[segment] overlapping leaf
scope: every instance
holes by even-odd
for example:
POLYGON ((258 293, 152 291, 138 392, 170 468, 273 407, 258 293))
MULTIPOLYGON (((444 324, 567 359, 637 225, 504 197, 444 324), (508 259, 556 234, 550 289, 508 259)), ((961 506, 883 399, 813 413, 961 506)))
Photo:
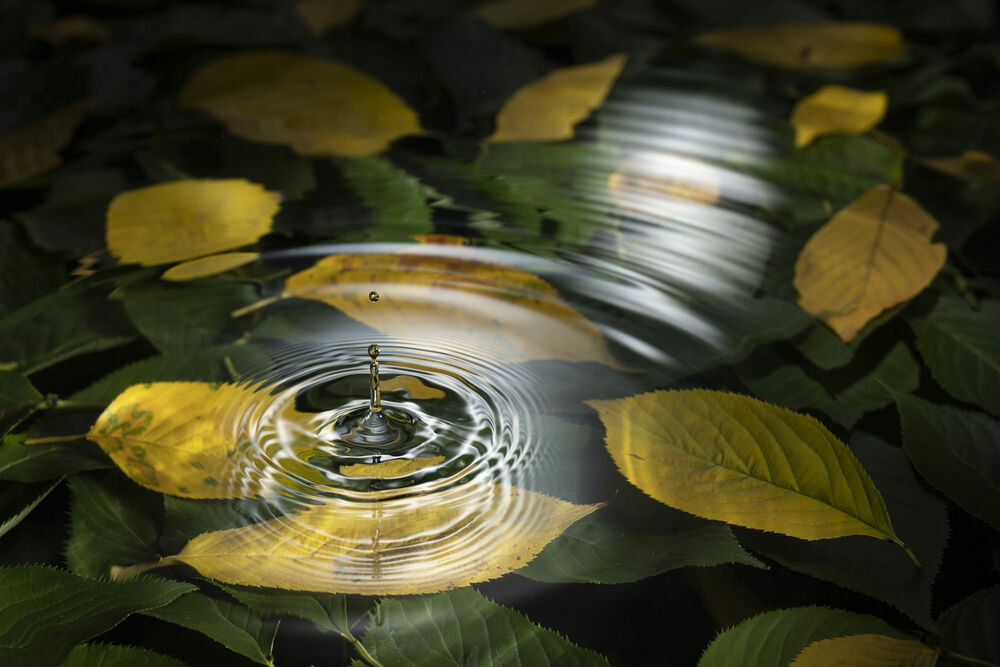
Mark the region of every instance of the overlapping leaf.
POLYGON ((796 132, 795 144, 799 147, 808 146, 816 137, 828 134, 858 134, 866 132, 876 126, 884 117, 888 104, 888 96, 884 91, 866 92, 841 86, 827 85, 798 102, 792 112, 791 120, 796 132))
POLYGON ((852 635, 816 641, 807 646, 791 663, 790 667, 834 667, 842 665, 851 665, 857 667, 891 667, 901 665, 912 667, 931 667, 937 663, 937 659, 941 651, 916 641, 899 639, 878 634, 869 633, 852 635))
POLYGON ((212 276, 229 271, 254 261, 259 258, 259 253, 253 252, 231 252, 212 255, 185 262, 172 267, 163 273, 161 278, 168 281, 185 281, 212 276))

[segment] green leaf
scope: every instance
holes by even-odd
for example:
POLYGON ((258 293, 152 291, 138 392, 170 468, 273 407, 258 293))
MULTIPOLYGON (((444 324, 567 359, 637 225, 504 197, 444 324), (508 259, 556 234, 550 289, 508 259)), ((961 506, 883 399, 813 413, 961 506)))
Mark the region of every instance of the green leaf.
POLYGON ((1000 301, 984 299, 978 312, 972 309, 963 300, 953 297, 942 297, 927 316, 910 320, 917 337, 918 348, 934 377, 948 392, 957 398, 979 406, 995 415, 1000 416, 1000 352, 1000 301))
POLYGON ((910 395, 896 394, 895 399, 900 413, 903 445, 914 467, 930 484, 956 502, 961 508, 995 527, 1000 529, 1000 423, 983 413, 966 411, 950 406, 936 404, 910 395))
POLYGON ((0 526, 0 538, 14 528, 37 507, 62 480, 61 478, 51 482, 43 482, 35 484, 7 484, 0 493, 0 517, 7 517, 0 526))
POLYGON ((144 578, 128 582, 114 583, 93 580, 53 568, 34 566, 0 569, 0 661, 12 665, 42 665, 59 664, 76 644, 106 632, 133 613, 166 605, 179 596, 195 589, 194 585, 158 579, 144 578))
POLYGON ((330 632, 345 636, 350 636, 350 623, 346 607, 346 596, 325 594, 270 591, 225 585, 219 586, 242 603, 260 615, 267 617, 275 617, 290 616, 310 621, 322 632, 330 632))
POLYGON ((872 633, 903 639, 907 637, 878 618, 835 609, 812 606, 770 611, 750 618, 736 626, 720 633, 706 649, 698 663, 698 667, 786 667, 802 649, 814 641, 855 634, 872 633))
POLYGON ((1000 634, 996 631, 1000 624, 1000 587, 994 586, 975 593, 948 609, 939 617, 938 622, 942 631, 941 644, 947 650, 994 663, 1000 663, 1000 634))
POLYGON ((227 329, 234 327, 230 312, 257 300, 256 289, 250 284, 231 283, 225 284, 170 286, 159 285, 136 287, 127 290, 124 299, 125 311, 138 330, 149 339, 158 350, 165 354, 191 352, 217 343, 227 329))
POLYGON ((58 262, 54 262, 32 248, 22 239, 23 235, 12 223, 0 220, 0 318, 59 287, 66 279, 66 272, 58 262))
POLYGON ((72 444, 54 443, 50 444, 24 445, 27 434, 18 434, 4 437, 0 446, 0 480, 23 482, 38 482, 48 480, 82 471, 111 467, 111 463, 98 448, 82 441, 72 444))
POLYGON ((24 376, 17 372, 0 370, 0 434, 6 433, 31 413, 44 398, 24 376))
POLYGON ((160 539, 161 545, 165 553, 177 553, 191 539, 203 533, 249 525, 259 519, 259 509, 256 501, 246 502, 235 500, 221 501, 192 500, 171 496, 164 496, 164 524, 160 539))
MULTIPOLYGON (((900 341, 890 351, 867 376, 836 396, 840 404, 859 417, 867 412, 878 409, 892 402, 892 391, 905 392, 915 391, 919 384, 920 369, 906 345, 900 341)), ((854 422, 844 424, 850 428, 854 422)))
POLYGON ((899 312, 900 308, 892 308, 879 315, 865 326, 849 343, 845 343, 828 327, 824 325, 816 325, 791 341, 793 345, 815 365, 824 370, 838 368, 847 364, 852 360, 856 351, 862 342, 877 329, 894 317, 899 312))
POLYGON ((549 664, 608 665, 607 660, 598 654, 575 645, 557 633, 534 624, 520 613, 492 602, 471 587, 429 596, 382 600, 374 612, 363 642, 374 658, 383 664, 402 665, 432 664, 437 665, 545 665, 549 664))
POLYGON ((111 566, 126 565, 152 560, 157 555, 155 518, 160 497, 145 493, 116 473, 112 472, 93 475, 77 475, 70 480, 72 499, 70 518, 71 534, 66 550, 66 558, 69 569, 77 574, 97 578, 109 577, 111 566))
POLYGON ((200 632, 230 649, 260 664, 272 665, 270 658, 278 625, 278 621, 264 621, 242 606, 221 600, 217 600, 201 593, 193 592, 181 596, 167 605, 142 612, 142 614, 191 629, 200 632))
POLYGON ((750 549, 793 570, 819 578, 885 601, 899 609, 925 628, 935 630, 931 609, 933 586, 949 533, 946 505, 923 486, 901 450, 866 434, 860 434, 851 440, 853 450, 882 493, 898 534, 912 549, 924 567, 916 571, 901 552, 892 545, 856 537, 849 537, 817 542, 806 542, 768 533, 738 531, 739 540, 750 549))
POLYGON ((784 361, 776 354, 758 350, 737 366, 736 371, 742 381, 758 398, 775 403, 792 410, 808 408, 819 410, 841 424, 851 425, 861 416, 855 411, 849 410, 833 398, 822 384, 813 378, 800 365, 779 365, 784 361))
POLYGON ((432 212, 424 197, 419 181, 382 156, 340 160, 339 164, 345 177, 367 206, 374 212, 377 225, 385 230, 402 230, 408 235, 413 235, 433 232, 432 212))
POLYGON ((82 644, 74 647, 60 667, 185 667, 185 663, 171 657, 144 648, 96 643, 94 644, 82 644))

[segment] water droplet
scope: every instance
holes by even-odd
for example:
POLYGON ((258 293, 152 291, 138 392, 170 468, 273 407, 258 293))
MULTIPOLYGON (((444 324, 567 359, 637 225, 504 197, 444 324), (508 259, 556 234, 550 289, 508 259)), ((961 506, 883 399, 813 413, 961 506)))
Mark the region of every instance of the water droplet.
POLYGON ((369 293, 368 297, 370 301, 374 303, 375 302, 379 301, 380 297, 380 295, 374 290, 369 293))
POLYGON ((378 357, 380 350, 379 346, 376 344, 371 344, 368 348, 368 354, 372 360, 376 359, 378 357))

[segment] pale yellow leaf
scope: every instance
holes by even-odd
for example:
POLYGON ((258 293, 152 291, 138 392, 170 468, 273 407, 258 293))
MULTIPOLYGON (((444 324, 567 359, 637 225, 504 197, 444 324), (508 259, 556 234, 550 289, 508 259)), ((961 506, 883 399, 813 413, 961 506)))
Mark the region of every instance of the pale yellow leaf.
POLYGON ((446 458, 442 456, 409 459, 399 458, 377 463, 368 464, 364 463, 354 464, 340 467, 339 472, 346 477, 382 479, 405 477, 423 469, 440 464, 446 458))
POLYGON ((45 172, 61 162, 59 152, 68 145, 76 128, 82 119, 84 111, 88 105, 88 101, 79 101, 27 125, 0 134, 0 186, 22 181, 45 172))
POLYGON ((182 91, 180 103, 185 107, 201 109, 222 121, 234 135, 257 141, 291 146, 300 155, 358 157, 373 155, 384 151, 392 141, 403 136, 423 133, 415 112, 383 84, 348 66, 280 51, 252 51, 217 59, 196 72, 182 91))
POLYGON ((923 163, 940 171, 953 175, 974 178, 1000 187, 1000 166, 991 155, 978 151, 965 151, 959 156, 953 156, 923 159, 923 163))
POLYGON ((507 362, 538 360, 597 361, 617 367, 598 328, 562 300, 554 287, 538 277, 513 268, 476 259, 414 253, 380 254, 333 254, 286 280, 284 295, 320 301, 377 330, 412 344, 439 346, 450 340, 469 346, 468 351, 507 362), (375 291, 381 296, 377 304, 369 301, 369 291, 375 291))
POLYGON ((249 526, 206 533, 195 537, 177 554, 148 565, 115 569, 119 577, 154 567, 185 562, 206 577, 234 584, 334 593, 353 593, 367 595, 396 595, 430 593, 497 578, 528 563, 552 540, 570 525, 595 510, 598 505, 579 505, 503 484, 473 482, 414 497, 365 502, 331 499, 324 504, 249 526))
POLYGON ((388 379, 381 380, 381 389, 383 393, 389 393, 397 391, 405 391, 409 398, 417 400, 426 399, 437 399, 445 397, 445 393, 441 390, 433 387, 429 387, 416 378, 411 376, 399 376, 388 379))
POLYGON ((170 281, 185 281, 219 274, 254 261, 259 258, 259 253, 251 252, 231 252, 212 255, 185 262, 172 267, 163 273, 161 278, 170 281))
POLYGON ((604 101, 625 65, 628 56, 624 54, 616 54, 596 63, 558 69, 523 87, 507 100, 497 115, 495 132, 486 140, 492 143, 526 141, 557 141, 572 138, 575 125, 586 118, 604 101))
POLYGON ((796 261, 794 283, 799 293, 799 304, 803 309, 820 317, 846 342, 851 341, 865 325, 882 311, 913 297, 929 284, 944 264, 947 250, 943 244, 930 242, 939 225, 918 204, 905 195, 885 186, 877 186, 841 210, 809 239, 796 261))
POLYGON ((302 0, 295 5, 296 13, 314 36, 322 35, 327 29, 344 26, 354 21, 364 5, 365 0, 302 0))
POLYGON ((828 23, 786 24, 768 27, 743 27, 706 33, 697 38, 696 42, 735 51, 744 57, 759 62, 787 67, 811 66, 834 67, 854 67, 890 61, 896 58, 903 50, 902 35, 896 28, 879 24, 847 22, 826 22, 828 23))
POLYGON ((789 667, 932 667, 936 665, 940 650, 915 641, 898 639, 878 634, 858 634, 815 641, 801 651, 789 667))
POLYGON ((830 134, 859 134, 871 130, 883 119, 888 105, 888 96, 884 91, 866 92, 836 85, 826 85, 814 93, 800 100, 793 109, 791 120, 796 132, 796 147, 808 146, 816 137, 830 134))
POLYGON ((665 204, 679 200, 712 206, 718 202, 720 195, 719 177, 711 166, 695 158, 667 153, 643 152, 628 157, 608 179, 608 188, 621 209, 649 215, 662 214, 665 204))
POLYGON ((489 25, 503 29, 523 29, 532 28, 586 9, 596 4, 596 0, 494 0, 478 5, 475 9, 476 16, 489 25))
POLYGON ((872 536, 902 545, 893 531, 883 498, 852 452, 816 419, 742 395, 706 390, 658 391, 616 400, 593 400, 586 403, 597 410, 606 430, 606 445, 621 473, 633 484, 658 501, 704 518, 811 540, 857 535, 872 536))
POLYGON ((170 182, 120 193, 113 198, 107 211, 107 245, 121 263, 136 263, 146 266, 168 263, 227 250, 252 243, 271 230, 273 218, 279 208, 280 194, 267 191, 261 186, 242 179, 212 180, 197 180, 190 179, 170 182))

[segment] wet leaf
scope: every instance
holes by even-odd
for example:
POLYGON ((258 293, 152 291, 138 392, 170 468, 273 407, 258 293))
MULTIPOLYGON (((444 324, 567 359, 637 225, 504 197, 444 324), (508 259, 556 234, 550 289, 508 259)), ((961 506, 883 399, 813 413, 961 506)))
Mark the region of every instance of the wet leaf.
POLYGON ((0 448, 0 480, 31 483, 40 482, 83 471, 109 467, 106 458, 96 449, 91 452, 77 446, 58 443, 31 445, 23 445, 26 434, 4 436, 0 448))
POLYGON ((158 579, 144 579, 119 583, 111 583, 78 576, 55 568, 32 566, 0 569, 0 641, 0 660, 9 665, 58 665, 76 644, 101 634, 115 626, 132 613, 165 605, 180 596, 195 589, 194 585, 158 579))
POLYGON ((256 141, 289 145, 300 155, 358 157, 374 155, 387 149, 392 141, 403 136, 422 133, 417 116, 403 101, 382 84, 347 66, 279 51, 251 51, 218 59, 195 73, 181 94, 181 106, 201 109, 224 122, 232 134, 256 141))
POLYGON ((941 491, 966 511, 1000 529, 1000 422, 982 413, 963 410, 947 405, 939 405, 911 395, 896 394, 895 399, 900 415, 903 445, 914 467, 933 487, 941 491))
POLYGON ((995 629, 1000 626, 1000 587, 994 586, 975 593, 946 610, 940 617, 938 621, 942 631, 941 641, 944 647, 967 656, 1000 664, 1000 636, 995 629))
POLYGON ((878 409, 892 402, 892 392, 908 392, 916 390, 919 384, 920 368, 905 344, 901 342, 896 344, 866 377, 855 383, 837 395, 837 399, 844 407, 860 416, 870 411, 878 409))
POLYGON ((608 179, 607 187, 621 208, 640 213, 669 217, 669 205, 672 201, 683 200, 711 206, 717 203, 720 195, 719 170, 696 158, 666 153, 642 152, 628 157, 608 179))
POLYGON ((895 667, 901 665, 912 667, 931 667, 937 663, 937 658, 941 651, 916 641, 898 639, 878 634, 857 634, 816 641, 809 645, 795 658, 789 667, 834 667, 844 665, 850 665, 858 667, 895 667))
POLYGON ((162 280, 179 282, 192 280, 216 275, 223 273, 255 261, 259 258, 259 253, 253 252, 231 252, 212 255, 181 263, 170 268, 161 275, 162 280))
POLYGON ((628 57, 624 54, 616 54, 596 63, 562 68, 554 71, 520 89, 506 102, 497 115, 495 131, 486 142, 558 141, 572 138, 575 125, 586 118, 604 101, 625 65, 628 57))
POLYGON ((698 663, 698 667, 731 667, 734 663, 744 667, 769 667, 788 665, 803 648, 817 640, 863 633, 876 633, 898 638, 907 638, 879 618, 840 610, 813 606, 770 611, 750 618, 736 626, 720 633, 705 651, 698 663))
POLYGON ((883 91, 866 92, 836 85, 827 85, 798 102, 793 109, 791 120, 796 132, 795 143, 797 147, 809 146, 816 137, 828 134, 860 134, 868 131, 880 123, 884 116, 888 105, 888 95, 883 91))
POLYGON ((402 375, 386 379, 381 381, 381 389, 383 393, 397 392, 404 392, 407 397, 414 400, 435 399, 445 398, 445 393, 441 390, 433 387, 429 387, 423 383, 416 377, 402 375))
POLYGON ((344 26, 354 21, 364 6, 366 0, 301 0, 295 4, 295 11, 314 36, 320 36, 329 29, 344 26))
POLYGON ((54 481, 31 484, 7 484, 0 492, 0 517, 4 519, 0 525, 0 538, 20 524, 62 481, 62 477, 54 481))
POLYGON ((792 68, 805 66, 826 67, 856 67, 894 60, 903 50, 902 34, 893 27, 868 23, 826 22, 822 23, 789 23, 767 27, 744 27, 707 33, 696 38, 698 43, 734 51, 744 57, 761 63, 792 68))
POLYGON ((1000 383, 1000 314, 1000 300, 983 300, 979 310, 974 310, 962 300, 954 297, 942 296, 938 301, 933 310, 924 317, 914 318, 910 322, 917 336, 918 349, 937 382, 956 398, 975 404, 1000 417, 1000 398, 996 390, 1000 383))
POLYGON ((928 285, 944 264, 947 252, 943 244, 929 242, 939 225, 912 199, 887 187, 876 187, 839 212, 809 239, 795 265, 795 286, 800 295, 799 303, 803 309, 820 317, 846 342, 851 341, 865 325, 883 310, 910 299, 928 285))
POLYGON ((72 649, 60 667, 186 667, 185 663, 171 657, 144 648, 97 643, 99 644, 81 644, 72 649))
POLYGON ((857 535, 866 535, 893 542, 910 552, 894 533, 882 496, 850 450, 815 419, 744 396, 705 390, 656 391, 618 400, 586 402, 598 412, 607 431, 606 445, 620 471, 635 485, 658 501, 701 517, 810 540, 857 535))
POLYGON ((408 235, 433 231, 432 212, 425 198, 419 181, 383 157, 368 157, 342 161, 340 165, 345 177, 364 202, 366 206, 374 212, 376 225, 380 226, 379 239, 385 241, 387 232, 396 228, 403 228, 408 235))
POLYGON ((299 593, 253 588, 249 589, 240 587, 222 586, 222 588, 243 604, 262 616, 269 617, 289 616, 311 621, 320 632, 331 632, 348 637, 351 623, 346 608, 346 595, 336 595, 299 593))
POLYGON ((447 336, 473 345, 479 354, 514 362, 541 359, 559 359, 567 361, 596 361, 618 368, 599 330, 561 299, 555 288, 540 278, 513 268, 482 260, 473 252, 466 257, 430 255, 422 253, 331 255, 286 280, 284 295, 321 301, 376 330, 414 344, 441 345, 443 323, 447 323, 447 336), (368 294, 373 290, 382 296, 377 303, 370 302, 368 294))
POLYGON ((270 231, 273 218, 279 208, 280 195, 267 191, 261 186, 241 179, 205 180, 188 179, 161 184, 121 193, 112 200, 107 212, 107 246, 121 263, 139 263, 145 267, 183 260, 251 244, 270 231))
POLYGON ((244 527, 206 533, 193 538, 179 553, 153 563, 118 569, 116 577, 170 564, 187 563, 205 576, 227 583, 319 592, 399 595, 440 591, 498 577, 526 563, 566 527, 596 509, 596 505, 577 505, 540 494, 503 485, 473 483, 414 498, 400 498, 362 503, 335 498, 317 506, 244 527), (302 569, 303 558, 308 560, 312 567, 302 569), (489 552, 489 560, 477 555, 489 552))
POLYGON ((51 169, 62 161, 59 152, 68 145, 76 128, 81 121, 88 102, 79 101, 20 128, 0 134, 0 187, 29 179, 51 169))
POLYGON ((344 466, 339 469, 340 474, 349 477, 362 477, 376 479, 387 479, 399 477, 405 477, 425 468, 440 464, 444 459, 443 455, 434 457, 418 458, 411 459, 399 458, 379 463, 369 464, 362 463, 344 466))
POLYGON ((33 412, 39 404, 43 402, 44 398, 24 376, 17 372, 0 370, 0 435, 4 434, 14 427, 23 419, 33 412))
POLYGON ((596 4, 596 0, 491 0, 476 6, 475 15, 487 24, 503 29, 529 29, 559 19, 586 9, 596 4))
POLYGON ((971 178, 995 185, 1000 185, 1000 166, 991 155, 978 151, 965 151, 959 156, 922 159, 923 163, 937 170, 954 175, 971 178))
POLYGON ((66 281, 67 273, 63 266, 51 261, 51 257, 42 254, 32 247, 13 223, 6 221, 0 221, 0 318, 56 289, 66 281))
POLYGON ((416 598, 386 599, 380 601, 363 640, 364 645, 376 660, 385 664, 405 664, 418 655, 429 664, 447 665, 476 664, 529 665, 609 665, 607 659, 597 653, 576 646, 558 633, 536 625, 516 611, 494 603, 472 588, 416 598))

